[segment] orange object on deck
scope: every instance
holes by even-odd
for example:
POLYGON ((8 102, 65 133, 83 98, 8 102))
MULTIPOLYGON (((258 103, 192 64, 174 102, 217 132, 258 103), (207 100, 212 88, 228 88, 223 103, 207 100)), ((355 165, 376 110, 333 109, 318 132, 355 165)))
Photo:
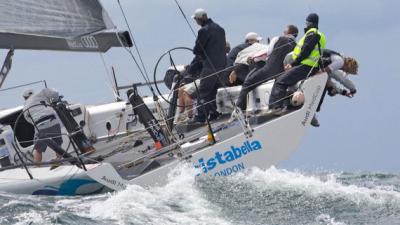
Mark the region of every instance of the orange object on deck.
POLYGON ((213 136, 214 135, 210 132, 208 132, 207 138, 209 142, 213 142, 214 141, 213 136))
POLYGON ((156 141, 155 144, 155 148, 158 150, 162 148, 162 145, 160 141, 156 141))

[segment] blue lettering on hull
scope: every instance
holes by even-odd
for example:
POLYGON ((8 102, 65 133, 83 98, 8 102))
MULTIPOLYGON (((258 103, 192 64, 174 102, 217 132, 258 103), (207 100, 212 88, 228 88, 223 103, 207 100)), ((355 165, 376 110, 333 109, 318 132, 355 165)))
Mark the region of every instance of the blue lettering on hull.
MULTIPOLYGON (((250 154, 255 151, 261 150, 262 148, 261 142, 257 140, 251 141, 246 140, 243 145, 238 147, 232 146, 227 150, 222 152, 216 151, 214 156, 206 159, 202 158, 198 159, 198 164, 195 165, 195 168, 200 168, 204 174, 209 174, 210 171, 214 170, 217 166, 221 165, 238 160, 243 156, 250 154)), ((226 176, 235 173, 245 168, 243 161, 233 166, 226 168, 218 172, 214 173, 215 176, 226 176)))
POLYGON ((242 163, 244 162, 240 163, 231 167, 226 168, 220 171, 215 173, 214 176, 228 176, 238 172, 245 169, 244 163, 242 163))

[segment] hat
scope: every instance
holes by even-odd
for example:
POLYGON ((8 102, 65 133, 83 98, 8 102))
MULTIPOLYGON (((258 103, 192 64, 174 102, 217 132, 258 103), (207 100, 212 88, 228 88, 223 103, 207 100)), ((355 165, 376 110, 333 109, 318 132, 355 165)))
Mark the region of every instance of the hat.
POLYGON ((197 8, 192 16, 193 19, 201 18, 205 15, 207 15, 206 11, 204 9, 200 8, 198 10, 197 8))
POLYGON ((258 34, 254 32, 250 32, 246 34, 245 39, 246 41, 251 40, 256 40, 261 41, 263 38, 258 35, 258 34))
POLYGON ((28 99, 30 96, 34 94, 33 90, 31 89, 27 89, 29 90, 24 91, 23 95, 22 95, 24 99, 28 99))
POLYGON ((316 13, 312 13, 308 15, 306 19, 306 21, 315 25, 318 25, 319 21, 319 17, 316 13))

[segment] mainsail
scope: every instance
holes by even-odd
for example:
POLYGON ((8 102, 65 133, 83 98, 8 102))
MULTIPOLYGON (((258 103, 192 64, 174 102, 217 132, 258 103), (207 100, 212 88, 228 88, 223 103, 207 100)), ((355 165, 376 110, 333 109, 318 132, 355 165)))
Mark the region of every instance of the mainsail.
POLYGON ((11 49, 57 50, 78 51, 94 51, 105 52, 112 47, 132 46, 128 32, 119 32, 98 0, 0 0, 0 48, 11 49))

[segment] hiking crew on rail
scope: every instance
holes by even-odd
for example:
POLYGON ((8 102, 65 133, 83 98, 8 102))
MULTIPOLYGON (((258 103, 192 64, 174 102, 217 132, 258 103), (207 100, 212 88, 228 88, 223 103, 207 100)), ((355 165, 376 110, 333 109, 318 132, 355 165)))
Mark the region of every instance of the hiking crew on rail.
MULTIPOLYGON (((247 108, 248 93, 269 80, 275 79, 269 98, 268 111, 262 113, 279 116, 289 112, 290 108, 289 102, 295 107, 301 106, 297 103, 305 100, 300 90, 293 94, 292 100, 288 101, 291 95, 288 91, 289 88, 321 71, 328 72, 329 78, 324 92, 332 96, 338 93, 351 98, 356 92, 354 84, 347 78, 347 74, 356 74, 358 67, 357 61, 349 57, 345 57, 334 51, 326 49, 327 38, 319 29, 319 16, 314 13, 309 14, 306 19, 303 37, 296 43, 298 32, 297 26, 287 25, 283 35, 268 40, 268 45, 259 43, 262 38, 255 32, 248 33, 245 38, 245 42, 235 46, 229 53, 225 51, 229 43, 225 40, 225 30, 208 17, 206 11, 202 9, 197 9, 192 17, 200 27, 193 52, 195 56, 191 64, 185 67, 187 74, 191 75, 198 81, 184 84, 180 90, 180 103, 185 106, 180 108, 179 122, 191 124, 204 124, 207 118, 211 120, 217 119, 221 113, 217 111, 216 102, 216 95, 219 87, 237 85, 243 83, 239 94, 235 104, 244 113, 247 108), (192 107, 192 100, 197 100, 197 115, 193 116, 192 107), (238 71, 243 67, 248 68, 245 73, 239 76, 238 71), (345 89, 342 89, 333 83, 332 79, 343 85, 345 89), (184 118, 185 107, 189 109, 187 113, 189 118, 184 118)), ((311 124, 315 126, 320 126, 315 116, 311 124)), ((323 98, 318 107, 319 111, 323 98)))

